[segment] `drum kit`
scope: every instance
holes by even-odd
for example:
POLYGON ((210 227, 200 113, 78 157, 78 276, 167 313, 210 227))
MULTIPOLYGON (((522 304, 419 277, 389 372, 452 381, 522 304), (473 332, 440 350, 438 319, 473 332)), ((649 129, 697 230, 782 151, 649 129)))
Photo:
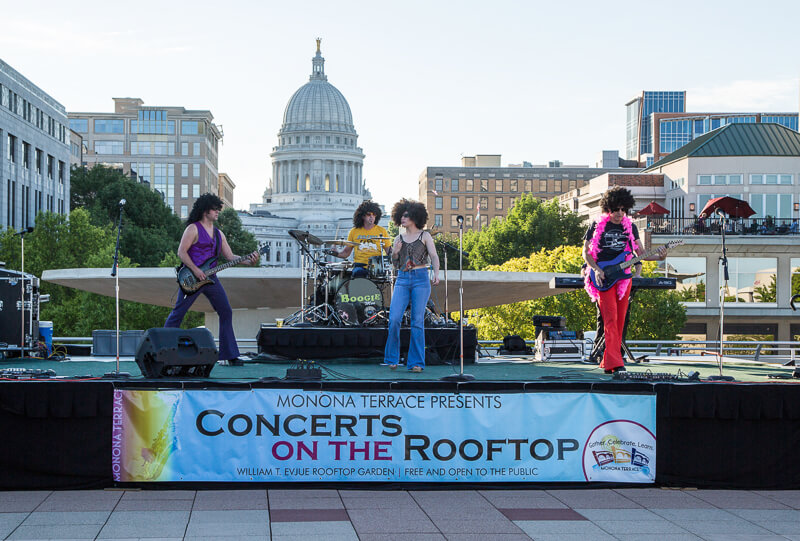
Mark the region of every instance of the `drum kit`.
MULTIPOLYGON (((358 242, 339 239, 324 241, 307 231, 290 230, 289 235, 300 244, 301 252, 301 309, 284 320, 284 325, 317 325, 342 327, 357 326, 375 326, 386 325, 388 321, 388 302, 394 282, 394 270, 388 253, 370 258, 367 268, 367 277, 352 277, 354 266, 351 261, 330 262, 325 259, 331 252, 328 246, 349 246, 355 248, 359 246, 358 242)), ((392 240, 387 237, 374 237, 375 241, 392 240)), ((379 243, 383 253, 383 244, 379 243)))

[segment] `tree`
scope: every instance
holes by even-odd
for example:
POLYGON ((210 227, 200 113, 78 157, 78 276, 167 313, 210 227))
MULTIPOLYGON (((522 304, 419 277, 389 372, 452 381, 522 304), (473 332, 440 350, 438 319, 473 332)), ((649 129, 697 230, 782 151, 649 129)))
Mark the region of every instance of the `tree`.
POLYGON ((72 208, 84 208, 89 212, 92 224, 102 227, 108 225, 116 227, 120 210, 119 201, 126 200, 123 210, 123 225, 120 246, 121 253, 140 265, 150 267, 157 266, 167 252, 176 252, 184 227, 180 220, 165 202, 161 193, 150 189, 146 184, 135 182, 118 171, 99 165, 90 169, 84 168, 73 168, 71 174, 71 196, 72 208))
POLYGON ((242 223, 236 211, 231 208, 227 208, 220 213, 217 224, 220 230, 224 233, 233 253, 242 256, 252 252, 258 248, 258 243, 254 235, 242 228, 242 223))
MULTIPOLYGON (((568 328, 575 330, 594 330, 596 309, 584 290, 576 290, 534 300, 468 311, 469 320, 477 327, 479 338, 498 340, 509 334, 517 334, 527 339, 534 339, 535 333, 532 319, 534 315, 556 315, 565 317, 568 328)), ((674 339, 686 322, 685 310, 677 293, 660 290, 642 290, 637 292, 631 307, 631 318, 626 339, 674 339)), ((521 272, 544 272, 579 273, 583 261, 581 248, 576 246, 563 246, 550 250, 542 249, 526 258, 513 259, 499 266, 491 266, 486 270, 495 270, 521 272)), ((655 267, 655 262, 645 262, 644 275, 651 275, 655 267)))
POLYGON ((483 231, 470 231, 465 234, 464 243, 465 249, 470 255, 470 268, 481 271, 489 265, 500 265, 514 258, 526 258, 536 251, 543 249, 551 249, 564 245, 580 245, 586 227, 582 225, 583 218, 563 207, 554 199, 544 203, 530 194, 523 194, 509 212, 505 219, 495 218, 483 231))

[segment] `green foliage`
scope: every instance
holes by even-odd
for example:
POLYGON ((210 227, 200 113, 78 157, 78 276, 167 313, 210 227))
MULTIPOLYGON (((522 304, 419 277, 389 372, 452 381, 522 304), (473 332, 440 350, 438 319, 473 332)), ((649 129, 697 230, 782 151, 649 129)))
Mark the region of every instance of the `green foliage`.
POLYGON ((533 253, 542 249, 551 249, 564 245, 579 245, 585 231, 581 217, 562 206, 554 199, 547 202, 542 202, 529 194, 523 194, 518 200, 505 219, 495 218, 483 231, 470 231, 465 233, 464 243, 465 249, 469 254, 469 269, 483 270, 490 265, 500 265, 513 258, 527 258, 533 253))
POLYGON ((772 275, 768 284, 756 286, 754 289, 754 300, 757 302, 768 302, 772 303, 777 302, 777 292, 776 288, 775 275, 772 275))
POLYGON ((165 252, 176 252, 184 227, 180 220, 165 202, 163 197, 159 192, 151 190, 146 184, 135 182, 118 171, 102 166, 96 166, 92 168, 73 168, 71 172, 71 199, 72 209, 85 208, 89 213, 92 224, 102 227, 108 225, 115 227, 118 221, 120 199, 126 199, 123 214, 123 223, 120 247, 121 253, 127 256, 140 265, 148 267, 157 266, 165 252))
MULTIPOLYGON (((596 307, 583 289, 528 301, 468 311, 469 321, 477 327, 479 338, 498 340, 509 334, 518 334, 526 339, 533 339, 535 335, 532 319, 534 315, 557 315, 565 317, 569 330, 587 330, 595 328, 596 307)), ((675 339, 686 321, 685 310, 677 293, 658 290, 641 290, 636 293, 631 309, 631 318, 626 339, 675 339)), ((526 258, 513 259, 499 266, 493 266, 485 269, 516 272, 540 272, 579 273, 582 262, 582 248, 577 246, 561 246, 551 250, 542 249, 526 258)), ((655 267, 655 262, 645 262, 643 275, 651 276, 655 267)))
POLYGON ((683 302, 705 302, 706 285, 704 281, 701 281, 694 285, 689 286, 677 292, 683 302))
POLYGON ((399 235, 399 227, 391 219, 389 216, 388 222, 385 228, 387 232, 392 239, 396 238, 397 235, 399 235))
POLYGON ((220 230, 224 233, 233 253, 241 256, 246 255, 258 249, 258 242, 253 234, 243 229, 241 221, 236 211, 231 208, 227 208, 220 213, 217 223, 220 230))

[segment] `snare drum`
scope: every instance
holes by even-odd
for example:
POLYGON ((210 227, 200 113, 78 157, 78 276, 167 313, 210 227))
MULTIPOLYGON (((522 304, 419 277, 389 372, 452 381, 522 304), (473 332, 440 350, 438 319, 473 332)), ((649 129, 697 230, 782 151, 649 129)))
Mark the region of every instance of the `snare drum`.
POLYGON ((368 268, 368 275, 371 279, 379 281, 386 281, 391 279, 391 272, 392 264, 390 256, 383 255, 381 256, 374 256, 369 259, 368 268))

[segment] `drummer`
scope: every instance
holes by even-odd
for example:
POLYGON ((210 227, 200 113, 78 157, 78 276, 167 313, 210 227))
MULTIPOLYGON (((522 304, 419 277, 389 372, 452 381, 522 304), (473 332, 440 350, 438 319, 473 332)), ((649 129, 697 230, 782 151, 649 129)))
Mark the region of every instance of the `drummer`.
MULTIPOLYGON (((391 246, 391 240, 386 230, 378 224, 382 214, 380 206, 370 200, 365 200, 359 206, 352 217, 354 226, 349 232, 347 241, 358 242, 354 256, 354 268, 352 272, 352 277, 368 277, 367 266, 371 257, 382 255, 381 246, 388 253, 391 246)), ((347 258, 353 250, 353 246, 344 246, 340 251, 331 250, 331 255, 342 258, 347 258)))

